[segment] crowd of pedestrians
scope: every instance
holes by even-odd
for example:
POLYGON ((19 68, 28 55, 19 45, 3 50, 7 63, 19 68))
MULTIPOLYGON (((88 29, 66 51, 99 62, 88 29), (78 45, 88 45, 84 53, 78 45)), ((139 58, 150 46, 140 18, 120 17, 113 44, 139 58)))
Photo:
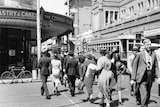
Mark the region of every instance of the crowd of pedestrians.
POLYGON ((58 52, 54 50, 51 55, 46 51, 43 56, 39 62, 39 66, 41 73, 42 82, 41 93, 43 95, 45 91, 46 99, 52 99, 48 91, 47 84, 46 84, 48 76, 50 76, 53 83, 53 92, 58 94, 58 87, 60 83, 66 86, 66 82, 67 83, 72 97, 75 96, 75 82, 77 78, 80 82, 78 89, 82 91, 85 86, 87 92, 86 97, 83 101, 88 101, 92 103, 95 101, 93 97, 94 90, 92 88, 95 77, 99 78, 97 81, 98 85, 97 86, 99 93, 98 97, 102 99, 99 105, 104 105, 105 102, 107 107, 111 106, 110 104, 112 100, 112 95, 113 87, 117 91, 118 95, 118 101, 120 105, 123 105, 121 91, 122 77, 121 77, 123 73, 127 73, 130 77, 131 95, 134 96, 137 102, 137 105, 141 105, 141 107, 147 107, 149 101, 152 84, 155 80, 156 77, 159 84, 160 80, 159 59, 158 50, 151 48, 151 42, 148 38, 143 41, 143 46, 139 49, 135 45, 132 49, 132 54, 128 57, 127 64, 121 60, 120 53, 118 48, 114 48, 110 54, 105 50, 100 50, 100 58, 96 59, 92 54, 78 55, 75 56, 73 52, 69 52, 62 55, 58 55, 58 52))

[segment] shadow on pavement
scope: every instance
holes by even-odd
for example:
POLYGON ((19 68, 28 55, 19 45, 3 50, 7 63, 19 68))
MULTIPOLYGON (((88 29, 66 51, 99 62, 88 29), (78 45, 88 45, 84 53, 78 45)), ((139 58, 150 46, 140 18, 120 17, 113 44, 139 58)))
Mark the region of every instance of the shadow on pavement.
POLYGON ((83 101, 81 102, 79 102, 72 104, 61 106, 59 107, 68 107, 76 105, 75 106, 78 104, 85 103, 83 101))
POLYGON ((149 104, 152 103, 157 103, 157 101, 153 100, 149 100, 149 104))

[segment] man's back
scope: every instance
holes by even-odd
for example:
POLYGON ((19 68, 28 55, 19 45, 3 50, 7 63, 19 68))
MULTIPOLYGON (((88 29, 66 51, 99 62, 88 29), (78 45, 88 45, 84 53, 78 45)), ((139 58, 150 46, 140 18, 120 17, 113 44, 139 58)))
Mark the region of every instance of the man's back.
POLYGON ((78 73, 78 68, 79 70, 78 66, 78 62, 75 58, 71 58, 67 60, 66 67, 66 71, 67 75, 77 75, 78 73))
POLYGON ((39 66, 39 67, 41 71, 41 75, 50 75, 49 68, 50 63, 51 59, 48 57, 44 56, 40 59, 39 66))

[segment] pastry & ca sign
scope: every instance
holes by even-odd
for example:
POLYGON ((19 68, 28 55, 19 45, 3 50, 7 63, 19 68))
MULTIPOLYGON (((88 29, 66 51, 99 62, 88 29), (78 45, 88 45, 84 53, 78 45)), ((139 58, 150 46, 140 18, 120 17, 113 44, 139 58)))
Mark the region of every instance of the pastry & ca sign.
POLYGON ((27 10, 23 10, 11 9, 1 9, 0 7, 0 17, 14 18, 20 18, 27 19, 31 19, 36 20, 36 12, 27 10))

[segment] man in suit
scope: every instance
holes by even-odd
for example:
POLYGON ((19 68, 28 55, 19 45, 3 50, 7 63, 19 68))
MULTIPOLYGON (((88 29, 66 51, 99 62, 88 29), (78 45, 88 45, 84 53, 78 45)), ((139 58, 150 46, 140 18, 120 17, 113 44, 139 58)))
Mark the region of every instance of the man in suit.
POLYGON ((158 71, 159 70, 157 60, 154 52, 151 52, 150 45, 151 47, 151 41, 149 39, 145 39, 143 42, 145 48, 144 51, 137 53, 137 54, 133 62, 133 67, 131 80, 131 84, 135 84, 135 83, 137 84, 140 91, 139 96, 140 100, 138 101, 141 103, 141 107, 148 107, 148 105, 150 98, 150 94, 153 81, 154 83, 155 76, 160 77, 160 75, 158 71))
POLYGON ((47 52, 45 52, 39 62, 39 66, 41 75, 42 82, 41 91, 41 95, 43 95, 45 91, 46 97, 46 99, 51 99, 51 95, 50 97, 48 89, 46 82, 47 83, 48 76, 51 74, 49 68, 51 60, 50 58, 50 54, 47 52))
MULTIPOLYGON (((132 49, 132 54, 128 57, 127 62, 127 66, 129 73, 128 71, 130 79, 131 79, 132 70, 133 62, 133 61, 138 51, 138 47, 136 46, 135 45, 132 49)), ((134 91, 134 85, 133 84, 131 85, 130 83, 130 88, 131 96, 135 95, 134 94, 135 89, 134 91)))
POLYGON ((78 61, 74 58, 74 53, 73 52, 69 52, 69 56, 71 57, 67 60, 66 65, 66 73, 68 77, 68 82, 70 90, 71 96, 74 96, 75 94, 75 82, 76 78, 80 75, 78 75, 79 73, 78 61))

